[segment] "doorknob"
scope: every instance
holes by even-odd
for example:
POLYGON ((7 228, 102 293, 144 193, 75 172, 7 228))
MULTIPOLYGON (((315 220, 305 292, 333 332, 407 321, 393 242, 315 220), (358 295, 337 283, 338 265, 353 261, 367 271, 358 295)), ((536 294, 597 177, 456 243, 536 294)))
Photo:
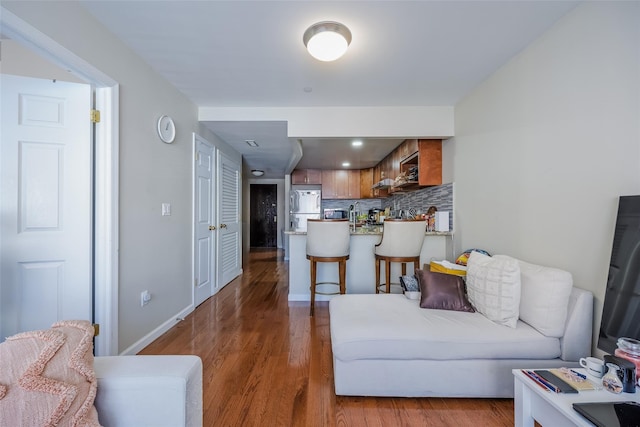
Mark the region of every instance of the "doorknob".
POLYGON ((209 230, 212 231, 216 230, 216 226, 212 225, 210 227, 209 225, 209 230))
POLYGON ((227 225, 223 223, 224 224, 220 224, 220 228, 223 229, 227 228, 227 225))

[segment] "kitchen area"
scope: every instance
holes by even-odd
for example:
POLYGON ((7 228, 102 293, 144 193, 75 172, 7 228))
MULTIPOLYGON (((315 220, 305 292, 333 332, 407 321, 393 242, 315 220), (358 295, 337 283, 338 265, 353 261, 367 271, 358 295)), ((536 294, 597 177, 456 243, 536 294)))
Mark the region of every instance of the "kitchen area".
MULTIPOLYGON (((425 224, 425 239, 420 256, 420 267, 432 260, 453 259, 453 183, 441 184, 441 140, 406 140, 375 167, 358 170, 294 170, 291 176, 287 212, 289 225, 286 232, 285 258, 289 260, 289 301, 308 301, 310 297, 309 288, 309 263, 306 258, 306 220, 310 218, 347 219, 351 226, 350 257, 347 263, 347 293, 375 293, 375 264, 374 247, 381 240, 384 221, 388 219, 423 219, 425 224)), ((318 265, 318 276, 324 281, 336 281, 338 274, 336 264, 318 265)), ((392 277, 400 276, 400 265, 392 265, 392 277)), ((317 295, 316 300, 328 300, 329 296, 317 295)))

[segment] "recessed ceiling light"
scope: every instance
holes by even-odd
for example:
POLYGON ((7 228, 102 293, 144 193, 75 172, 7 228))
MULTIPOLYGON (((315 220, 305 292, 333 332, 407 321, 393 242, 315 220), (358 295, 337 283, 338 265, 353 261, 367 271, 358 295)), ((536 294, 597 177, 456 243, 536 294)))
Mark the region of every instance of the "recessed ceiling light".
POLYGON ((355 140, 350 144, 355 147, 359 147, 363 145, 363 142, 360 140, 355 140))
POLYGON ((245 140, 245 141, 249 146, 254 147, 258 147, 258 145, 255 140, 245 140))
POLYGON ((348 167, 352 165, 348 162, 343 162, 342 165, 344 167, 348 167))

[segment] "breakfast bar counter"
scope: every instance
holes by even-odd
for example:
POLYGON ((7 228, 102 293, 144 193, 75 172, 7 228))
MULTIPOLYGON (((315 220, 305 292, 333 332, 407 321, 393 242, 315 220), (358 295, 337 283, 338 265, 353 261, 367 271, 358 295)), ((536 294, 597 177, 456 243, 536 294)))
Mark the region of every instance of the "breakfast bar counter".
MULTIPOLYGON (((363 228, 358 227, 357 231, 352 231, 350 241, 350 257, 347 262, 346 281, 346 292, 360 294, 375 293, 375 265, 374 246, 380 241, 382 234, 381 227, 363 228)), ((289 301, 310 301, 310 273, 309 262, 306 258, 306 232, 292 231, 286 231, 289 241, 289 301)), ((452 232, 427 232, 425 237, 420 256, 420 268, 433 259, 438 260, 450 259, 452 255, 452 232)), ((326 281, 337 282, 338 275, 337 263, 322 263, 318 265, 318 281, 326 281)), ((401 273, 400 266, 393 264, 391 272, 392 282, 398 282, 401 273)), ((316 301, 328 300, 333 296, 316 295, 316 301)), ((409 264, 406 274, 413 274, 409 264)), ((384 278, 384 266, 382 276, 384 278)))

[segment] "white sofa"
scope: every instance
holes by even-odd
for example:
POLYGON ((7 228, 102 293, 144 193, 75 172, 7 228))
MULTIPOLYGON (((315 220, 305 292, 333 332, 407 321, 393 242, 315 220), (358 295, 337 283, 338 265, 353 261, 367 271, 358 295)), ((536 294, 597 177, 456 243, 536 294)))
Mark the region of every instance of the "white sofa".
POLYGON ((156 356, 142 355, 133 356, 95 357, 94 368, 98 382, 98 386, 95 404, 101 425, 105 427, 141 427, 145 426, 154 427, 202 427, 202 362, 198 356, 178 355, 156 356))
POLYGON ((428 396, 453 397, 514 397, 512 368, 531 368, 576 367, 579 359, 591 353, 593 298, 592 293, 573 287, 570 294, 563 336, 558 338, 545 336, 523 321, 518 319, 515 329, 492 322, 478 312, 473 313, 419 308, 419 300, 411 300, 400 294, 372 295, 339 295, 330 300, 330 323, 336 395, 417 397, 428 396))

